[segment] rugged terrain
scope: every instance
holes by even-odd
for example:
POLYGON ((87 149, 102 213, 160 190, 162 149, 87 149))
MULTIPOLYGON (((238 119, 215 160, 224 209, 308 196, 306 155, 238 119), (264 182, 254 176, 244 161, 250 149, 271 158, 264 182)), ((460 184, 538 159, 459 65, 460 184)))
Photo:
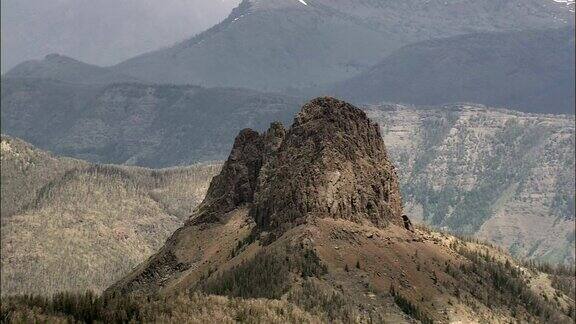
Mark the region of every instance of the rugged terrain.
MULTIPOLYGON (((398 166, 401 185, 411 214, 431 225, 469 235, 478 234, 494 243, 508 247, 515 255, 550 261, 571 263, 574 259, 572 223, 574 219, 574 116, 522 113, 470 104, 449 104, 435 107, 388 105, 363 107, 370 117, 382 125, 381 133, 387 140, 393 161, 398 166), (556 235, 545 237, 539 227, 543 224, 556 235)), ((275 94, 269 94, 239 89, 205 88, 189 86, 156 86, 130 83, 105 86, 79 85, 47 80, 5 78, 3 82, 1 117, 3 131, 13 136, 19 136, 37 146, 60 154, 97 162, 163 167, 224 159, 231 146, 234 134, 246 126, 262 132, 273 120, 289 122, 302 99, 275 94)))
POLYGON ((492 109, 472 104, 450 105, 425 109, 392 104, 366 107, 367 115, 380 124, 392 159, 399 167, 399 175, 407 212, 414 218, 439 228, 462 234, 475 235, 508 249, 517 256, 570 264, 574 263, 574 195, 575 170, 574 153, 574 116, 527 114, 504 110, 492 109))
POLYGON ((19 293, 49 294, 59 291, 84 291, 88 289, 99 292, 141 262, 160 247, 168 236, 185 221, 204 196, 211 178, 221 167, 215 163, 179 168, 158 170, 110 165, 95 165, 79 160, 55 157, 22 141, 3 135, 1 141, 1 290, 3 295, 19 293))
POLYGON ((351 79, 338 84, 332 91, 337 95, 360 103, 372 103, 384 101, 425 105, 435 105, 456 102, 474 102, 496 107, 501 107, 530 112, 575 114, 575 72, 574 68, 575 54, 574 28, 569 28, 492 33, 479 33, 425 41, 409 45, 395 52, 365 72, 351 79))
POLYGON ((238 135, 231 153, 220 174, 214 178, 203 202, 191 218, 169 238, 161 250, 105 292, 106 297, 159 294, 168 300, 192 291, 246 298, 283 299, 295 304, 325 321, 351 321, 434 322, 473 321, 490 322, 529 321, 571 322, 573 299, 552 286, 550 277, 534 269, 529 269, 495 248, 454 238, 448 235, 413 227, 402 219, 401 196, 395 169, 389 159, 378 127, 360 110, 346 103, 330 98, 319 98, 305 104, 288 130, 275 123, 263 134, 247 129, 238 135))
MULTIPOLYGON (((139 80, 160 83, 195 84, 206 86, 222 86, 245 87, 262 90, 284 90, 288 88, 302 88, 344 80, 362 72, 403 46, 420 41, 479 32, 505 31, 564 27, 573 25, 574 13, 566 9, 566 5, 549 0, 479 0, 475 1, 455 0, 433 0, 423 3, 419 0, 395 1, 367 0, 244 0, 220 23, 173 46, 142 54, 107 69, 121 75, 129 75, 139 80)), ((26 65, 34 64, 38 66, 40 62, 25 62, 17 69, 30 72, 26 65)), ((23 76, 11 71, 12 77, 23 76)), ((33 72, 26 75, 34 78, 33 72)), ((61 72, 60 77, 67 76, 61 72)))

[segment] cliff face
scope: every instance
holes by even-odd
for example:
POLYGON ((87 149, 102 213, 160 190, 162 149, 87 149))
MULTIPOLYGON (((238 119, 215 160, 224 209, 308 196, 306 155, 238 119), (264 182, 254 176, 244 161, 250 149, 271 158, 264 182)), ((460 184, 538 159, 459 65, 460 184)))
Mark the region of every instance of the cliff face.
POLYGON ((377 125, 371 122, 362 111, 346 103, 330 98, 318 98, 305 105, 295 119, 278 150, 274 152, 260 179, 254 207, 251 213, 258 225, 264 228, 278 228, 290 223, 302 221, 309 216, 341 218, 361 223, 367 222, 377 226, 383 226, 390 222, 400 223, 401 209, 401 201, 398 183, 394 168, 388 159, 382 138, 377 125))
POLYGON ((253 202, 258 178, 263 162, 265 154, 264 147, 264 139, 262 135, 250 129, 243 129, 236 138, 232 149, 230 155, 224 165, 220 174, 214 177, 211 183, 205 198, 199 209, 200 211, 198 217, 190 219, 197 223, 217 221, 226 213, 244 204, 253 202))
POLYGON ((344 102, 329 98, 318 98, 305 105, 296 117, 292 126, 286 131, 280 123, 273 123, 268 131, 262 134, 246 128, 237 136, 230 155, 221 172, 213 181, 197 217, 192 217, 193 222, 215 221, 225 213, 244 204, 250 204, 250 215, 262 231, 284 229, 305 221, 309 217, 324 217, 341 218, 361 223, 383 226, 390 222, 401 224, 401 199, 395 169, 389 160, 377 125, 371 122, 362 111, 344 102))
POLYGON ((411 217, 445 230, 468 235, 474 235, 509 249, 514 255, 554 262, 574 263, 574 167, 574 116, 529 114, 471 104, 459 104, 425 109, 399 105, 366 106, 367 115, 379 124, 391 158, 397 166, 407 214, 411 217))

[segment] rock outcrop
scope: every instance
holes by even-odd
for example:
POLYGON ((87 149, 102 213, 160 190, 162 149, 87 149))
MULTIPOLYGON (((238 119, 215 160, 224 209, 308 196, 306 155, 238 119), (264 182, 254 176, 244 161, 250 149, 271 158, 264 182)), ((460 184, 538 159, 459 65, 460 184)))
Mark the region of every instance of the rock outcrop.
POLYGON ((401 222, 401 201, 397 177, 393 166, 388 159, 382 138, 377 125, 371 122, 362 111, 345 102, 330 98, 318 98, 305 105, 286 134, 282 143, 265 167, 266 171, 261 174, 251 214, 259 226, 266 229, 288 228, 291 224, 302 222, 308 217, 327 217, 348 219, 359 223, 368 222, 378 226, 384 226, 389 222, 401 222))
POLYGON ((199 216, 191 219, 195 223, 218 221, 221 216, 239 206, 243 204, 252 202, 256 188, 256 184, 259 173, 262 166, 264 153, 264 144, 263 137, 255 131, 248 129, 243 129, 236 138, 231 153, 220 174, 213 178, 204 201, 199 208, 199 216))
POLYGON ((274 123, 262 135, 250 129, 243 129, 236 138, 232 150, 219 175, 213 178, 204 201, 186 223, 170 237, 162 249, 132 273, 109 290, 125 292, 158 289, 167 280, 175 285, 187 286, 186 281, 195 282, 202 271, 209 271, 228 260, 219 252, 234 247, 233 253, 258 236, 261 244, 270 246, 292 228, 324 219, 346 220, 361 226, 384 228, 391 223, 403 230, 402 203, 395 168, 389 160, 378 126, 369 120, 363 111, 345 102, 326 97, 315 99, 305 105, 297 115, 292 126, 287 130, 279 123, 274 123), (239 233, 245 233, 243 238, 238 237, 239 233))
POLYGON ((293 125, 286 131, 280 123, 273 123, 268 131, 262 134, 249 129, 242 130, 236 139, 231 153, 220 174, 212 181, 209 191, 196 216, 191 218, 191 222, 198 223, 218 221, 228 212, 244 204, 251 204, 250 213, 260 229, 279 233, 312 217, 328 217, 345 219, 360 223, 368 223, 381 227, 391 222, 401 225, 401 200, 396 172, 388 158, 378 126, 370 121, 361 110, 347 103, 331 98, 318 98, 305 105, 296 117, 293 125))

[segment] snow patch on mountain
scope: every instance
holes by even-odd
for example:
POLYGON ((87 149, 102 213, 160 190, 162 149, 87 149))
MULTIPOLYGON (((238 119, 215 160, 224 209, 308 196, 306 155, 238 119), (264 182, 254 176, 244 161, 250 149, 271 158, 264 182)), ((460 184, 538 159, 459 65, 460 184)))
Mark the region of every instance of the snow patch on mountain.
POLYGON ((573 0, 553 0, 554 2, 563 3, 567 4, 568 5, 573 4, 576 2, 573 0))
POLYGON ((575 0, 552 0, 557 3, 562 3, 566 5, 572 13, 573 12, 575 11, 575 0))

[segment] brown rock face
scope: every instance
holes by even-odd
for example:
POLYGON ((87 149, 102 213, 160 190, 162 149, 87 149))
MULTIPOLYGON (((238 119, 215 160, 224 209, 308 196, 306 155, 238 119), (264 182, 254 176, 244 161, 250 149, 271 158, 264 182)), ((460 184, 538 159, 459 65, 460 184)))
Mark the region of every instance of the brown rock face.
POLYGON ((251 214, 259 226, 266 229, 281 229, 304 221, 310 217, 324 217, 341 218, 357 222, 369 222, 377 226, 383 226, 390 222, 401 224, 401 200, 397 178, 393 166, 388 160, 384 144, 377 125, 371 122, 362 111, 345 102, 330 98, 318 98, 305 105, 286 134, 283 142, 265 167, 266 171, 261 174, 251 214))
POLYGON ((401 225, 401 200, 398 183, 394 167, 389 160, 377 125, 371 122, 362 111, 345 102, 330 98, 317 98, 305 105, 287 132, 280 123, 273 123, 269 130, 261 135, 251 130, 244 130, 238 135, 231 153, 220 175, 214 178, 207 195, 194 222, 217 221, 221 215, 243 204, 251 203, 250 215, 254 218, 260 229, 281 232, 312 217, 324 217, 341 218, 361 223, 368 222, 378 226, 385 226, 389 221, 401 225))
POLYGON ((250 129, 243 129, 236 138, 231 152, 219 175, 213 178, 204 200, 198 210, 198 216, 192 219, 194 223, 213 222, 218 221, 226 213, 243 204, 252 202, 260 170, 262 166, 264 153, 264 144, 263 137, 256 132, 250 129))
POLYGON ((213 179, 204 201, 188 223, 175 232, 160 251, 132 273, 110 288, 107 292, 155 291, 159 290, 172 291, 197 284, 205 272, 224 265, 230 261, 228 251, 238 253, 238 243, 255 236, 264 245, 272 245, 282 241, 282 235, 289 229, 301 224, 327 218, 346 219, 357 223, 383 227, 391 223, 403 226, 401 200, 396 172, 389 160, 377 125, 371 122, 362 111, 344 102, 331 98, 318 98, 305 105, 288 131, 279 123, 273 123, 263 135, 245 128, 237 137, 230 155, 219 175, 213 179))

